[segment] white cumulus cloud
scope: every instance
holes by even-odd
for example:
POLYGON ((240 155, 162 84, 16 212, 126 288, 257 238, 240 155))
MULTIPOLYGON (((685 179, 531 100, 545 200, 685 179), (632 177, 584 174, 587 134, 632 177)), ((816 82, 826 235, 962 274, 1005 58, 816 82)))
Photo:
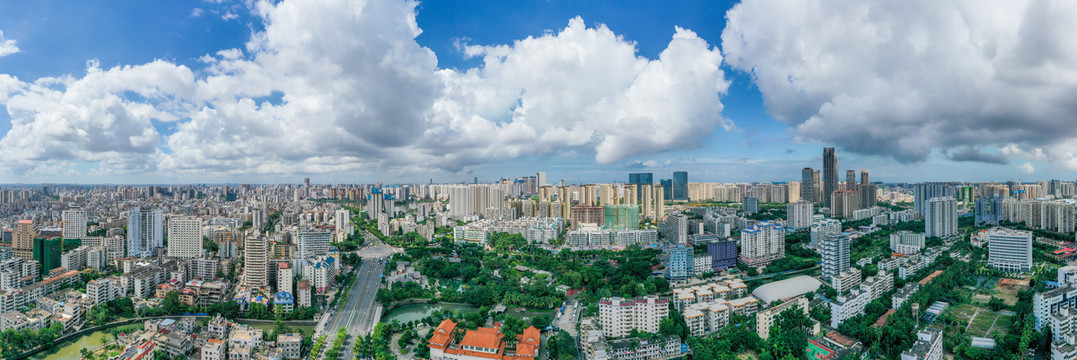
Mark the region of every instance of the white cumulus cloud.
POLYGON ((200 68, 192 69, 166 61, 104 69, 90 61, 85 77, 63 76, 25 82, 0 73, 0 99, 13 119, 13 128, 0 142, 0 157, 18 159, 12 166, 26 173, 49 173, 58 161, 95 163, 109 171, 154 171, 158 173, 273 174, 296 172, 370 172, 410 174, 433 170, 464 171, 470 166, 531 155, 592 154, 597 163, 613 163, 642 154, 696 147, 717 128, 732 129, 734 123, 721 117, 721 97, 730 85, 721 69, 722 54, 690 30, 677 28, 667 47, 653 60, 637 55, 636 44, 603 25, 587 26, 582 18, 570 19, 566 27, 506 44, 464 44, 465 56, 481 57, 481 66, 469 69, 440 69, 435 54, 414 41, 422 31, 415 20, 417 2, 392 0, 352 1, 344 0, 298 1, 252 3, 252 14, 264 22, 264 31, 254 33, 242 49, 224 49, 195 59, 200 68), (176 132, 163 135, 154 126, 166 124, 176 132))
POLYGON ((6 56, 20 52, 20 49, 16 45, 16 41, 11 39, 5 39, 1 30, 0 32, 0 57, 6 56))
POLYGON ((1077 135, 1073 114, 1077 113, 1077 47, 1072 45, 1072 34, 1077 33, 1077 2, 1042 0, 1013 1, 995 0, 930 1, 840 0, 745 0, 727 13, 728 23, 722 34, 722 47, 727 63, 739 70, 750 72, 762 93, 769 113, 794 128, 797 135, 808 140, 834 144, 851 151, 889 156, 905 162, 921 161, 937 150, 959 161, 1006 162, 999 154, 1033 154, 1041 152, 1054 163, 1077 169, 1069 144, 1077 135))
POLYGON ((1018 169, 1024 173, 1029 174, 1031 174, 1035 172, 1035 168, 1034 167, 1031 163, 1027 162, 1017 167, 1019 168, 1018 169))

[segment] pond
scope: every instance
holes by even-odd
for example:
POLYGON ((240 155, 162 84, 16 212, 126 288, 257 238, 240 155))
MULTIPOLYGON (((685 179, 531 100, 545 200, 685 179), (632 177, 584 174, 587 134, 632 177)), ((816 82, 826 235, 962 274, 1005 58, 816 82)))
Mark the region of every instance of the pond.
POLYGON ((66 341, 57 345, 52 349, 41 352, 28 358, 32 360, 50 360, 73 359, 81 358, 80 349, 85 348, 92 349, 104 344, 104 339, 107 334, 107 331, 97 331, 92 333, 84 335, 78 338, 66 341))
POLYGON ((436 304, 407 304, 388 311, 383 315, 380 321, 387 323, 394 321, 394 320, 403 323, 420 320, 431 315, 436 311, 440 310, 447 311, 455 311, 463 313, 473 313, 478 311, 477 307, 461 304, 450 304, 438 303, 436 304))

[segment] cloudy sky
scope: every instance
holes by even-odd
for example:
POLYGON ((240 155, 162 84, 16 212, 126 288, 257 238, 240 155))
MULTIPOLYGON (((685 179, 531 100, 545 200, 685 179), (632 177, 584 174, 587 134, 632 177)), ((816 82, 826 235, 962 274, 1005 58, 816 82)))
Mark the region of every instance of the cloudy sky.
POLYGON ((306 176, 319 183, 339 182, 492 180, 546 171, 551 182, 625 181, 629 172, 647 171, 665 179, 673 170, 689 170, 691 181, 796 181, 803 166, 821 167, 822 146, 837 147, 842 170, 868 168, 876 181, 1077 179, 1077 26, 1077 2, 1064 0, 1001 1, 873 0, 615 1, 410 1, 388 0, 183 1, 79 2, 0 0, 0 139, 0 182, 109 183, 296 182, 306 176))

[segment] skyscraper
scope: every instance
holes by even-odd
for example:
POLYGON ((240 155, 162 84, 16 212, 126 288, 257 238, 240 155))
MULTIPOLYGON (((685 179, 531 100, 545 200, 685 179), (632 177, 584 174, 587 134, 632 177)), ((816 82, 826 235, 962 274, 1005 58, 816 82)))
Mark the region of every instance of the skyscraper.
POLYGON ((856 170, 847 170, 846 175, 846 190, 855 190, 857 182, 856 181, 856 170))
POLYGON ((178 216, 170 218, 168 226, 168 256, 184 258, 195 258, 201 256, 202 246, 202 238, 201 234, 202 222, 200 218, 192 216, 178 216))
POLYGON ((976 226, 982 226, 987 224, 994 225, 998 225, 1001 218, 1002 198, 997 196, 993 196, 989 198, 981 196, 978 199, 975 204, 975 222, 976 226))
POLYGON ((672 179, 661 179, 660 182, 663 194, 663 199, 667 201, 673 200, 673 192, 672 188, 673 183, 672 179))
POLYGON ((802 171, 801 190, 800 188, 801 196, 801 200, 810 202, 814 202, 813 190, 815 189, 814 174, 813 168, 808 167, 804 167, 802 171))
POLYGON ((636 190, 637 194, 643 194, 642 189, 642 185, 653 185, 653 173, 630 173, 628 183, 636 185, 636 190))
POLYGON ((693 275, 694 269, 694 251, 692 246, 684 243, 678 243, 668 248, 669 256, 668 277, 673 280, 683 280, 693 275))
POLYGON ((688 184, 688 173, 685 171, 677 171, 673 173, 672 185, 673 189, 673 201, 688 201, 688 190, 687 192, 688 184))
POLYGON ((81 239, 87 235, 87 219, 85 211, 78 209, 70 209, 62 211, 62 237, 65 239, 81 239))
POLYGON ((833 147, 826 147, 823 152, 823 186, 822 201, 827 207, 831 206, 830 201, 832 193, 837 190, 838 182, 838 160, 833 147))
POLYGON ((958 229, 957 222, 957 201, 952 197, 937 197, 929 199, 925 205, 925 235, 929 237, 944 237, 956 234, 958 229))
POLYGON ((537 172, 537 186, 540 187, 546 185, 546 173, 544 172, 537 172))
POLYGON ((823 185, 821 179, 821 171, 817 169, 813 170, 812 180, 813 184, 812 193, 813 197, 811 201, 820 206, 824 206, 823 193, 823 185))
POLYGON ((860 171, 861 179, 860 181, 862 185, 865 185, 870 184, 869 177, 869 170, 865 169, 860 171))
POLYGON ((842 272, 848 270, 850 266, 850 240, 848 236, 839 232, 835 233, 828 233, 821 237, 819 247, 820 252, 822 259, 822 278, 828 281, 842 272))
POLYGON ((877 202, 876 197, 876 187, 870 183, 868 170, 861 170, 861 181, 859 186, 860 198, 860 208, 870 208, 876 205, 877 202))

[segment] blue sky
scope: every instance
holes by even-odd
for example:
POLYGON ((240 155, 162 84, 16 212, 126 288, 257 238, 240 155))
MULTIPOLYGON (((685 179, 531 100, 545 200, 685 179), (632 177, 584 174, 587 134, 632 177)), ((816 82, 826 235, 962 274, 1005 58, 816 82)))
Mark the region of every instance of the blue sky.
MULTIPOLYGON (((417 4, 385 0, 357 9, 355 3, 320 5, 357 11, 354 16, 335 18, 310 4, 179 1, 76 2, 0 0, 0 46, 7 40, 18 52, 0 53, 0 73, 19 79, 7 91, 0 77, 0 127, 0 158, 8 160, 0 182, 272 182, 309 176, 317 182, 460 181, 476 176, 486 181, 546 171, 553 182, 625 181, 628 172, 645 171, 664 179, 674 170, 688 170, 693 181, 793 181, 805 166, 820 168, 822 146, 837 146, 842 170, 868 168, 876 181, 1073 179, 1075 134, 1060 119, 1071 119, 1077 109, 1075 65, 1044 66, 1077 58, 1058 38, 1074 26, 1072 8, 1044 9, 1012 3, 1012 19, 977 22, 968 5, 945 9, 964 14, 972 33, 986 34, 987 41, 975 42, 945 36, 955 19, 925 17, 878 2, 780 4, 777 0, 663 2, 659 1, 430 1, 417 4), (590 46, 635 46, 636 72, 620 74, 626 85, 590 89, 610 77, 585 78, 596 69, 580 66, 582 78, 539 89, 525 65, 495 74, 494 67, 531 62, 547 76, 557 77, 560 58, 542 56, 590 46), (575 91, 603 99, 567 113, 582 119, 554 126, 545 124, 559 119, 534 116, 557 103, 550 96, 573 102, 575 91), (629 141, 626 134, 607 125, 639 118, 658 128, 667 123, 683 123, 688 130, 629 141), (697 77, 712 81, 647 93, 632 92, 645 85, 645 65, 680 84, 697 77), (679 26, 706 44, 681 58, 658 59, 664 50, 673 49, 679 26), (339 87, 316 88, 326 74, 286 69, 291 62, 342 68, 332 79, 351 77, 339 87), (583 20, 583 34, 600 37, 605 29, 620 37, 592 43, 569 37, 576 17, 583 20), (492 89, 521 94, 511 107, 499 98, 464 102, 492 89), (1040 49, 1026 47, 1032 17, 1045 24, 1040 49), (680 74, 689 65, 717 65, 720 72, 680 74), (667 94, 686 115, 670 114, 658 98, 667 94), (375 60, 392 53, 403 64, 389 69, 375 60), (1000 55, 981 56, 975 51, 948 53, 952 48, 990 49, 1000 55), (412 39, 406 32, 409 13, 422 33, 412 39), (590 139, 570 140, 561 129, 591 133, 590 139), (103 105, 96 94, 115 94, 121 104, 103 105), (326 45, 311 39, 335 39, 345 55, 326 45), (961 70, 978 67, 991 74, 1018 74, 1004 78, 961 70), (710 91, 715 101, 683 98, 710 91), (323 103, 328 110, 304 109, 307 103, 323 103), (1030 85, 1012 93, 1010 81, 1030 85), (916 33, 937 34, 925 44, 916 33), (882 41, 862 34, 890 34, 882 41), (621 98, 620 108, 605 106, 621 98), (344 111, 353 98, 359 105, 344 111), (410 120, 385 119, 388 114, 410 120)), ((634 60, 606 58, 595 51, 587 64, 634 60)), ((940 4, 923 7, 938 14, 940 4)))

